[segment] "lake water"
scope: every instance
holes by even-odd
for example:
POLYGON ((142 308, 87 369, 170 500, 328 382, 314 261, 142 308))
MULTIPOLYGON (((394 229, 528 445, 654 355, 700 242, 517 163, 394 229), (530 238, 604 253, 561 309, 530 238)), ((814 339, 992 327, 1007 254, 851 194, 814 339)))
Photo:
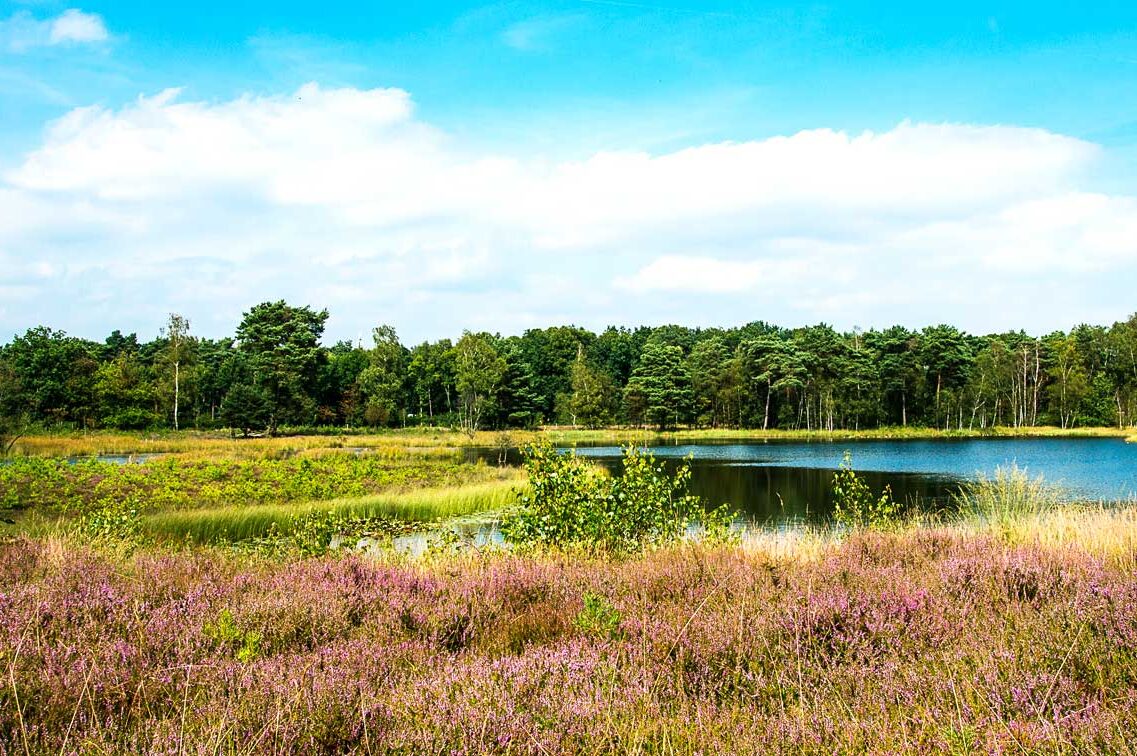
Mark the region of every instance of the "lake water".
MULTIPOLYGON (((655 457, 677 464, 691 457, 691 491, 713 504, 731 503, 745 519, 759 523, 824 520, 832 510, 831 480, 846 451, 851 452, 853 465, 875 491, 889 484, 895 498, 929 510, 948 508, 960 484, 981 474, 993 476, 998 467, 1016 464, 1032 477, 1042 476, 1047 483, 1057 486, 1071 500, 1117 501, 1137 498, 1137 445, 1115 438, 1042 438, 1034 439, 879 440, 815 442, 698 443, 649 447, 655 457)), ((618 468, 621 451, 619 446, 582 446, 575 449, 578 455, 592 458, 614 470, 618 468)), ((490 461, 496 460, 496 453, 486 449, 480 453, 490 461)))

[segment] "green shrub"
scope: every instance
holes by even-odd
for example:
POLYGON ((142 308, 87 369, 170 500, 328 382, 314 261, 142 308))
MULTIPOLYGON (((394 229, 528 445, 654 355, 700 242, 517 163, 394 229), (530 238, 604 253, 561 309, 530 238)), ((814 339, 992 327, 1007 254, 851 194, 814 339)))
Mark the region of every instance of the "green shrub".
POLYGON ((890 486, 886 486, 879 494, 874 494, 866 482, 853 470, 851 453, 846 451, 842 462, 833 479, 832 488, 834 500, 834 518, 841 525, 852 528, 866 527, 876 529, 886 528, 896 524, 902 514, 902 507, 893 499, 890 486))
POLYGON ((127 499, 103 499, 98 505, 82 517, 81 524, 83 533, 94 539, 128 543, 136 541, 141 537, 142 526, 140 506, 134 498, 127 499))
POLYGON ((573 625, 585 635, 605 640, 618 640, 622 635, 620 627, 622 615, 609 600, 602 595, 590 592, 586 592, 583 597, 583 608, 573 620, 573 625))
POLYGON ((203 629, 203 634, 214 641, 220 646, 231 649, 236 659, 243 663, 249 663, 255 660, 260 654, 261 634, 253 631, 242 630, 229 609, 222 609, 215 621, 206 623, 203 629))
POLYGON ((706 535, 711 538, 729 538, 732 514, 727 505, 708 511, 701 499, 687 493, 691 470, 684 464, 672 475, 650 454, 629 446, 624 449, 621 474, 610 476, 571 453, 560 453, 548 444, 529 446, 523 451, 530 489, 521 495, 519 511, 503 523, 502 530, 507 540, 522 547, 543 546, 582 548, 589 551, 631 552, 681 539, 696 525, 702 524, 706 535))

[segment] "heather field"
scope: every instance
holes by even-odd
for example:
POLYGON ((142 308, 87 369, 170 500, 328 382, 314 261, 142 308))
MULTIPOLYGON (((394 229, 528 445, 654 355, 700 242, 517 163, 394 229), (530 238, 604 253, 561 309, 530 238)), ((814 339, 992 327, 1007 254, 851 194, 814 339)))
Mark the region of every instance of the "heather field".
POLYGON ((0 551, 0 749, 7 753, 666 753, 1131 752, 1137 717, 1137 522, 1131 510, 1063 510, 1000 523, 904 528, 887 532, 769 534, 730 546, 680 545, 624 558, 466 551, 411 561, 390 554, 274 560, 207 549, 126 551, 63 537, 13 538, 0 551))
POLYGON ((449 444, 375 443, 361 451, 314 439, 252 441, 225 450, 223 439, 132 464, 20 455, 0 467, 0 492, 11 516, 0 542, 0 754, 248 754, 341 753, 533 754, 890 753, 1128 753, 1137 721, 1137 508, 1064 504, 1053 488, 1013 467, 963 486, 951 514, 905 512, 884 492, 871 490, 847 462, 832 480, 840 504, 827 524, 740 532, 729 527, 731 514, 687 494, 690 469, 674 470, 629 446, 617 476, 546 445, 528 448, 524 470, 465 462, 449 444), (507 544, 474 546, 454 533, 455 516, 496 513, 507 544), (427 540, 419 557, 393 547, 411 531, 427 540))

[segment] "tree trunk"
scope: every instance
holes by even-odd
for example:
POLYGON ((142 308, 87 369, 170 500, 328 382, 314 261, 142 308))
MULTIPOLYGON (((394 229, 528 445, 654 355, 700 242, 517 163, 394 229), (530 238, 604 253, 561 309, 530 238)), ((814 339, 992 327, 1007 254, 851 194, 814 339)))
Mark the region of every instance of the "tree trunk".
POLYGON ((179 382, 180 378, 180 361, 175 361, 174 364, 175 369, 174 384, 174 427, 175 431, 179 430, 179 394, 180 386, 179 382))
POLYGON ((765 403, 765 407, 763 425, 763 429, 764 431, 768 429, 768 424, 771 390, 771 385, 768 380, 767 394, 765 403))

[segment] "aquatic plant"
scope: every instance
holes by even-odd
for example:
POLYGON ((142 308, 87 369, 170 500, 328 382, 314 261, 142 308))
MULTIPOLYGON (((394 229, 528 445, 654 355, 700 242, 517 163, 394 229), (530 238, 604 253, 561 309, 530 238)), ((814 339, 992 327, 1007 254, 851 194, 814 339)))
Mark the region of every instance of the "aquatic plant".
POLYGON ((141 521, 142 529, 152 536, 168 540, 188 540, 198 544, 229 543, 278 535, 291 536, 316 519, 423 523, 441 519, 506 510, 517 502, 518 478, 503 480, 444 488, 293 504, 265 504, 254 506, 226 506, 202 509, 163 511, 147 515, 141 521))

